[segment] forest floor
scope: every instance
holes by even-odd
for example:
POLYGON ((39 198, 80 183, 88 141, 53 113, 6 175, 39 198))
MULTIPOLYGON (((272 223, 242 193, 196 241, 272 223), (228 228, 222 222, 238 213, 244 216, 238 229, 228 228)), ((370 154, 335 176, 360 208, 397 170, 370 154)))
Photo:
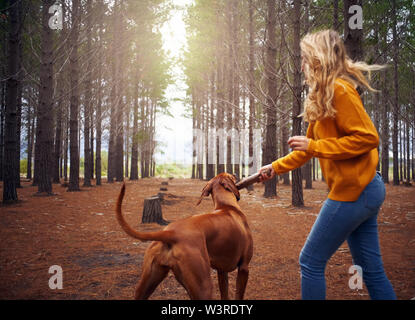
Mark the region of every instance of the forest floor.
MULTIPOLYGON (((81 192, 68 192, 60 185, 53 185, 55 195, 48 197, 35 196, 37 189, 28 182, 22 182, 23 188, 18 190, 20 200, 17 204, 0 207, 0 299, 133 299, 135 285, 140 277, 144 253, 149 244, 129 237, 120 229, 114 214, 115 202, 121 187, 121 183, 105 184, 99 187, 82 188, 81 192), (50 289, 48 283, 51 276, 48 272, 51 265, 60 265, 63 271, 63 289, 50 289)), ((291 206, 291 187, 278 184, 278 196, 273 199, 263 199, 263 185, 257 185, 252 193, 242 189, 240 205, 247 217, 254 237, 254 253, 250 266, 250 276, 246 292, 245 299, 300 299, 300 273, 298 258, 302 247, 327 194, 327 186, 321 182, 314 182, 312 190, 304 190, 305 208, 295 208, 291 206)), ((381 248, 386 272, 400 300, 415 298, 415 187, 394 186, 388 185, 386 198, 378 218, 381 248)), ((168 180, 168 187, 162 207, 164 219, 174 221, 192 215, 211 211, 213 207, 212 198, 205 198, 199 206, 195 206, 206 181, 187 179, 168 180)), ((348 247, 345 242, 329 261, 326 271, 327 299, 369 299, 367 289, 355 290, 349 289, 349 268, 353 265, 348 247)), ((168 179, 151 178, 133 182, 127 181, 126 196, 123 203, 123 212, 129 224, 142 231, 153 231, 163 228, 156 224, 140 224, 144 198, 157 194, 162 182, 168 179)), ((189 299, 185 290, 170 273, 155 291, 150 299, 189 299)), ((236 272, 231 272, 229 278, 230 298, 234 296, 236 272)), ((215 298, 219 298, 216 272, 212 270, 215 298)))

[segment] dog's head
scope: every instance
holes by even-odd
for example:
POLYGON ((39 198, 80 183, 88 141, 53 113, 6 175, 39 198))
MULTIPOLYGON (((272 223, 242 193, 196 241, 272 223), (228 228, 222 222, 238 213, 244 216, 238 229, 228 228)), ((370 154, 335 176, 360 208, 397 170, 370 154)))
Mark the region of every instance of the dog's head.
POLYGON ((233 193, 238 201, 240 200, 240 195, 239 191, 235 185, 237 180, 235 176, 228 173, 221 173, 210 180, 202 190, 201 196, 196 205, 199 205, 203 198, 209 196, 216 188, 220 186, 233 193))

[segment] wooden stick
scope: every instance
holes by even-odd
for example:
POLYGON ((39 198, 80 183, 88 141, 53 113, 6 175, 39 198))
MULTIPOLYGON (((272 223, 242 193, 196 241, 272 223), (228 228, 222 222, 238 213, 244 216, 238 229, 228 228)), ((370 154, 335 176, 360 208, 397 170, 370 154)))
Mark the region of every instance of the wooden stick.
MULTIPOLYGON (((236 186, 238 190, 245 188, 252 184, 260 182, 260 173, 258 172, 240 181, 236 184, 236 186)), ((267 174, 269 177, 271 173, 270 169, 267 173, 267 174)))

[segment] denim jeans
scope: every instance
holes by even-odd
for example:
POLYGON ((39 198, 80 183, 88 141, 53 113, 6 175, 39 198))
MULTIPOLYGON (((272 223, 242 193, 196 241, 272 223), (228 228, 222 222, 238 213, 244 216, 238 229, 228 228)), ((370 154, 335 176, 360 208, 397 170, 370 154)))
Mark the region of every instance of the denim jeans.
MULTIPOLYGON (((324 272, 327 262, 346 239, 353 259, 353 264, 362 267, 363 280, 369 292, 371 299, 397 299, 394 291, 384 271, 380 250, 378 235, 377 220, 378 213, 385 197, 385 187, 379 172, 364 190, 357 201, 347 202, 328 199, 324 203, 301 252, 299 260, 301 271, 301 291, 303 299, 325 299, 326 289, 324 272)), ((345 282, 346 287, 349 282, 345 282)))

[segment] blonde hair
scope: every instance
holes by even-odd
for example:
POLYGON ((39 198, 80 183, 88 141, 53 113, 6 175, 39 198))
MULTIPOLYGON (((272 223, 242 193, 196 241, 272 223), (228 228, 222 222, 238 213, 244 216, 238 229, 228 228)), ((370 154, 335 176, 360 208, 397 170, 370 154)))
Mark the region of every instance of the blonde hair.
POLYGON ((334 83, 337 78, 341 78, 351 83, 356 87, 360 85, 367 87, 370 91, 376 91, 368 82, 371 76, 371 72, 385 68, 387 66, 377 65, 369 65, 362 61, 354 62, 347 56, 344 44, 338 33, 333 30, 324 30, 308 34, 302 39, 300 44, 304 65, 305 80, 309 87, 309 92, 304 103, 304 112, 299 116, 303 116, 305 121, 309 122, 319 120, 328 117, 334 117, 336 113, 332 103, 334 92, 334 83), (368 72, 368 79, 364 76, 363 72, 368 72))

